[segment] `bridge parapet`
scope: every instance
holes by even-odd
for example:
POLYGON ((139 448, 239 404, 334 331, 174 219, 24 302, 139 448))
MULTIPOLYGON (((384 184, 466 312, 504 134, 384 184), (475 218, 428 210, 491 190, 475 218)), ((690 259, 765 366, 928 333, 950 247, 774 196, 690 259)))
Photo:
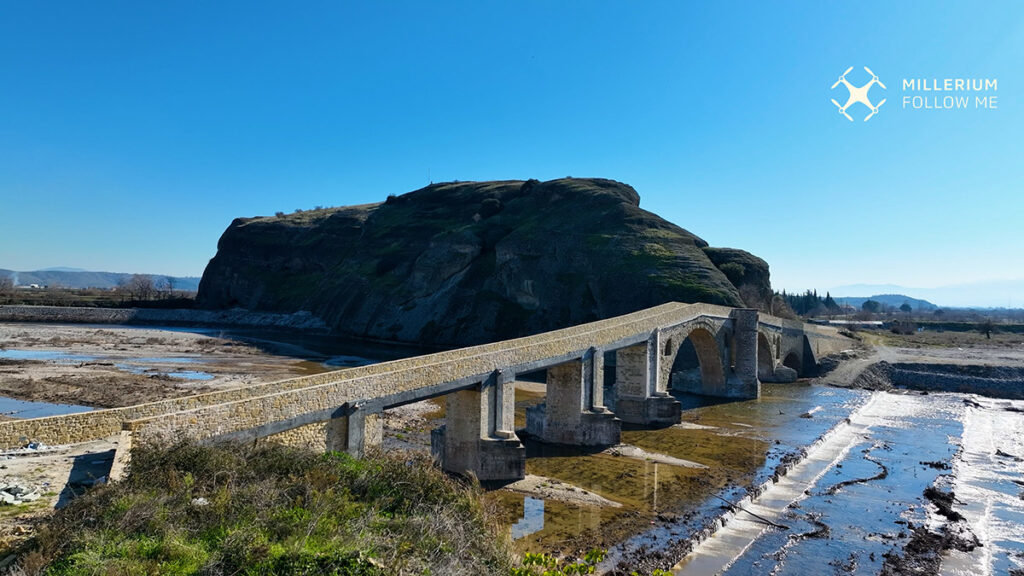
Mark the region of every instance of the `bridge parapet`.
MULTIPOLYGON (((385 409, 447 394, 448 424, 432 436, 432 444, 446 470, 475 473, 481 480, 505 480, 521 477, 525 470, 525 452, 514 430, 514 377, 522 373, 547 369, 547 404, 528 415, 528 431, 547 442, 596 445, 617 443, 620 419, 647 425, 665 425, 680 421, 679 403, 666 392, 673 361, 684 338, 692 337, 712 360, 701 364, 708 393, 739 398, 758 397, 758 329, 796 338, 798 325, 745 310, 699 304, 689 305, 672 303, 616 318, 509 341, 426 355, 293 380, 291 385, 269 393, 126 422, 133 443, 158 441, 183 433, 202 439, 216 438, 253 440, 315 423, 324 428, 324 447, 359 453, 380 440, 380 414, 385 409), (604 353, 615 351, 618 394, 614 415, 606 409, 603 394, 604 353)), ((823 341, 832 336, 814 331, 812 336, 823 341)), ((808 339, 801 328, 799 338, 808 339)))

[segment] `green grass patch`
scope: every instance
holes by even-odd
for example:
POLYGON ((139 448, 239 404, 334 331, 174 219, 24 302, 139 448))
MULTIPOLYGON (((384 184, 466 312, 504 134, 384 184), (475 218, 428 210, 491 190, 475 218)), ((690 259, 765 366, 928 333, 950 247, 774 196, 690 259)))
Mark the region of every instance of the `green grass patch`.
POLYGON ((507 540, 491 532, 476 489, 452 479, 437 470, 425 455, 381 455, 361 460, 337 453, 322 455, 275 445, 213 447, 184 442, 162 448, 143 448, 134 453, 127 478, 119 483, 96 488, 55 514, 19 552, 18 562, 27 573, 51 575, 94 574, 144 574, 333 575, 370 576, 389 574, 507 574, 512 566, 507 540))

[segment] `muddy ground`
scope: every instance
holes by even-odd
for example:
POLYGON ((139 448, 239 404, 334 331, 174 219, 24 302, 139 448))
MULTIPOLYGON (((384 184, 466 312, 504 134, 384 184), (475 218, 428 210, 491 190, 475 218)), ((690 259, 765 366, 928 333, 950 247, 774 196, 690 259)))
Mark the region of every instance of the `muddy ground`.
POLYGON ((293 357, 271 355, 253 346, 217 336, 215 332, 194 332, 105 326, 24 324, 0 324, 0 395, 16 399, 101 408, 121 407, 164 399, 273 381, 324 370, 320 365, 293 357), (54 359, 36 360, 33 354, 64 354, 54 359), (4 350, 22 352, 24 357, 2 357, 4 350))

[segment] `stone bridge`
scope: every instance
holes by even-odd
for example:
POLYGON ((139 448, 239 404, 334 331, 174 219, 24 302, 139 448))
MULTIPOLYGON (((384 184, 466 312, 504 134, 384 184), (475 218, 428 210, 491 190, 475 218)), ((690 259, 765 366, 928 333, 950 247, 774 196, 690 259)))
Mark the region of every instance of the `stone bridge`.
POLYGON ((309 384, 258 396, 125 422, 122 447, 184 434, 203 439, 255 440, 272 436, 356 454, 381 441, 383 410, 446 395, 446 425, 432 434, 432 447, 444 469, 458 473, 472 472, 481 480, 521 479, 525 472, 525 450, 514 427, 515 380, 519 375, 543 371, 546 375, 546 402, 527 412, 527 433, 545 442, 581 445, 611 445, 618 442, 622 422, 654 426, 672 425, 680 420, 680 405, 668 392, 683 354, 692 351, 697 360, 700 385, 695 388, 684 381, 677 387, 712 396, 758 398, 761 380, 792 380, 813 370, 819 355, 849 347, 849 342, 832 330, 766 316, 755 311, 706 305, 671 303, 627 315, 523 338, 371 365, 306 378, 309 384), (613 392, 606 402, 605 389, 613 392))
POLYGON ((432 447, 443 468, 456 473, 472 472, 481 480, 521 479, 525 472, 525 452, 514 425, 515 379, 523 374, 543 374, 546 382, 546 402, 528 410, 526 433, 549 443, 600 446, 618 444, 622 422, 650 426, 667 426, 680 421, 680 405, 669 393, 669 387, 706 395, 746 399, 759 397, 761 381, 790 381, 813 372, 819 356, 849 347, 850 341, 830 329, 770 317, 750 309, 734 309, 710 305, 671 303, 622 316, 523 338, 370 365, 267 384, 118 409, 0 423, 0 444, 11 446, 25 438, 51 443, 82 442, 121 433, 114 478, 132 446, 186 435, 202 440, 273 440, 357 454, 382 441, 382 411, 407 404, 446 395, 446 425, 432 433, 432 447))

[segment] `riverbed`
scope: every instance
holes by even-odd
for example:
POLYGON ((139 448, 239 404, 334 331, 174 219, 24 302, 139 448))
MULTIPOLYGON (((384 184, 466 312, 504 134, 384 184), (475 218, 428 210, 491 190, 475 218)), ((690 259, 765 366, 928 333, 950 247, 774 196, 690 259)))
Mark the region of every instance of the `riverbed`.
MULTIPOLYGON (((952 506, 981 546, 941 551, 941 574, 1008 574, 1024 565, 1024 402, 981 398, 969 395, 910 392, 873 392, 803 382, 792 384, 765 384, 758 400, 724 401, 682 394, 683 422, 660 430, 624 426, 621 445, 597 451, 544 445, 520 433, 527 450, 527 482, 489 489, 485 497, 519 550, 577 556, 595 547, 609 550, 603 571, 627 575, 632 569, 672 568, 675 574, 877 574, 920 561, 910 553, 927 533, 940 533, 949 522, 924 492, 932 487, 953 495, 952 506)), ((339 340, 325 336, 262 331, 103 326, 19 325, 0 325, 0 393, 15 399, 0 400, 0 413, 22 418, 107 407, 276 380, 411 355, 424 351, 339 340)), ((385 449, 428 450, 430 429, 444 423, 444 399, 437 399, 385 412, 385 449)), ((59 486, 69 476, 58 468, 113 449, 109 442, 48 458, 53 467, 35 483, 59 486)), ((516 424, 525 426, 525 409, 545 399, 543 380, 517 383, 516 424)), ((923 354, 931 361, 942 352, 928 348, 923 354)))
POLYGON ((371 363, 378 360, 412 355, 415 351, 339 341, 328 336, 254 329, 169 328, 110 325, 0 324, 0 397, 27 402, 23 404, 0 401, 0 414, 9 418, 29 418, 100 408, 112 408, 268 382, 371 363))

